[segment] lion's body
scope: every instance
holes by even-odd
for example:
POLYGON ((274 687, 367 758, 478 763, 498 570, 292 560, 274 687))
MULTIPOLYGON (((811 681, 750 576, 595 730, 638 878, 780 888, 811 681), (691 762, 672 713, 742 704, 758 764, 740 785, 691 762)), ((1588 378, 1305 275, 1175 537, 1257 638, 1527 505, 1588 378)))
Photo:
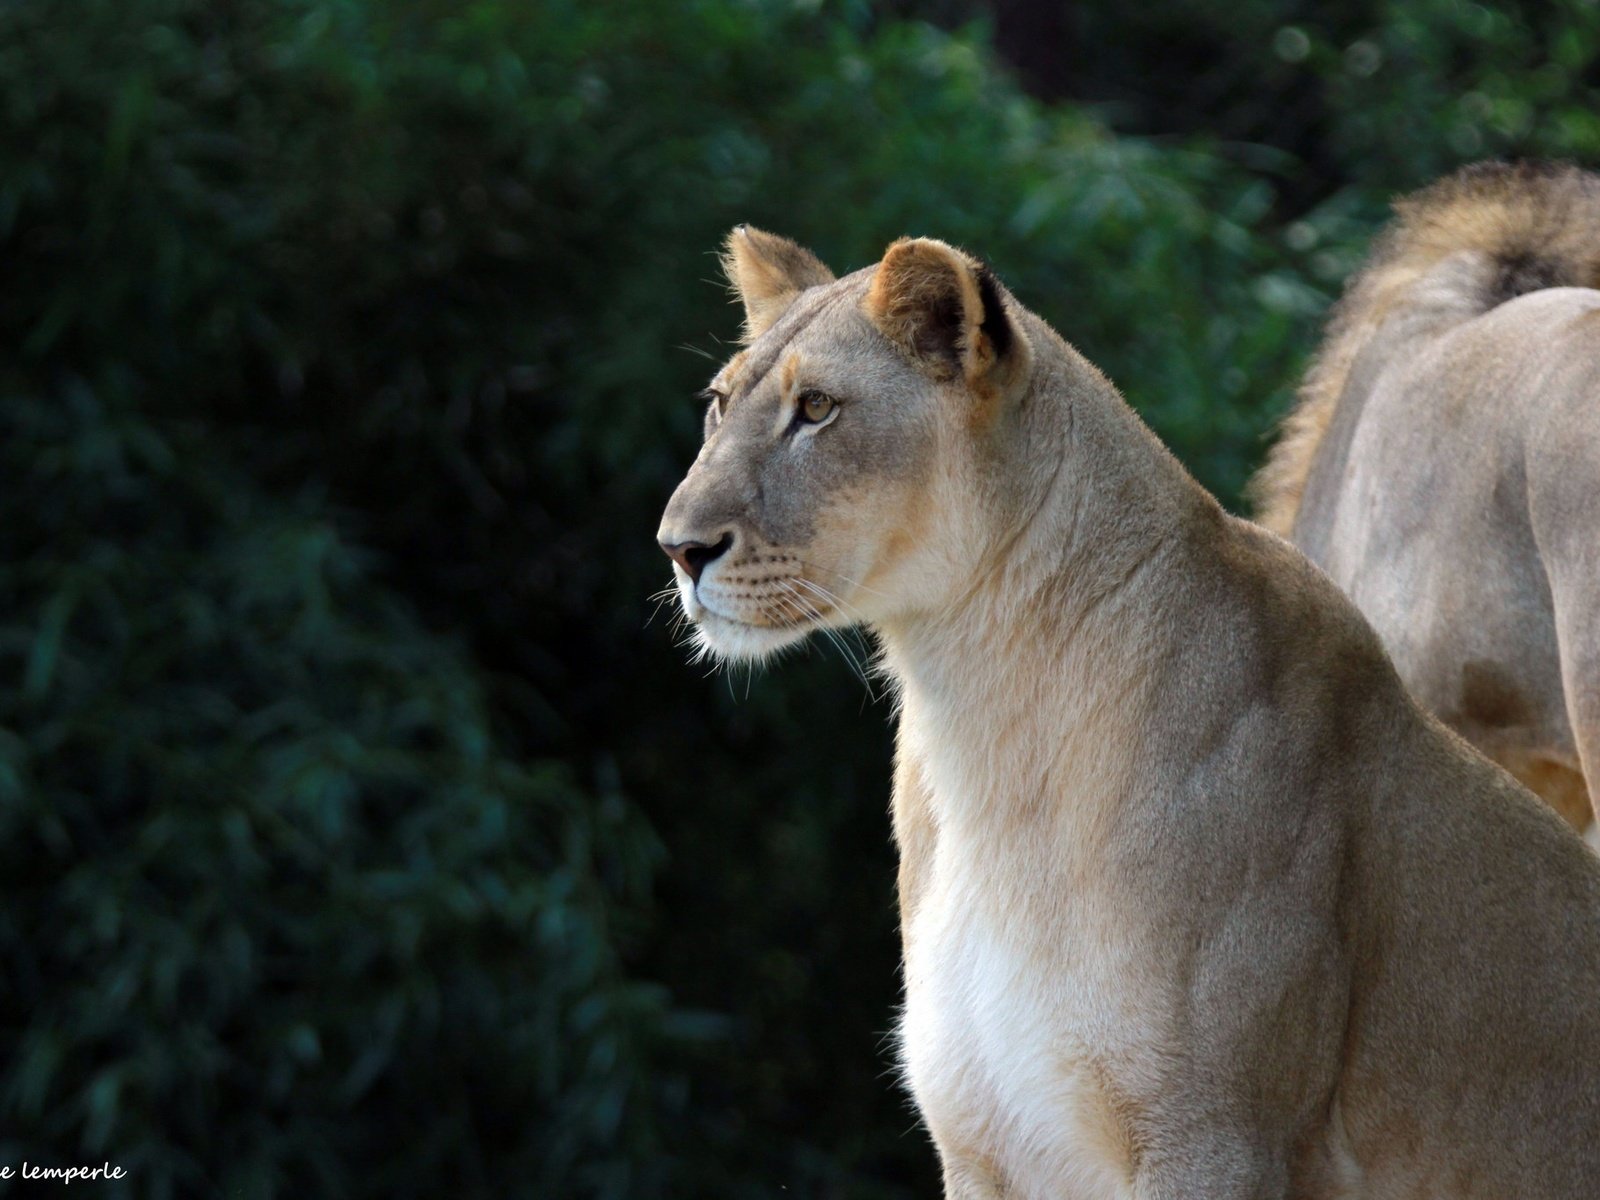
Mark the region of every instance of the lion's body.
POLYGON ((810 270, 783 305, 753 287, 736 256, 764 256, 761 234, 733 246, 752 326, 752 346, 719 375, 706 444, 662 522, 687 607, 712 651, 753 656, 821 626, 863 620, 876 630, 901 704, 894 803, 906 971, 902 1048, 907 1082, 941 1153, 948 1196, 965 1200, 1279 1200, 1593 1198, 1600 1181, 1600 866, 1550 812, 1413 703, 1357 609, 1287 543, 1227 514, 1177 466, 1098 372, 963 256, 935 242, 898 243, 879 266, 835 282, 810 270), (842 396, 835 408, 803 402, 813 388, 842 396))
POLYGON ((1407 685, 1422 703, 1545 797, 1576 828, 1588 824, 1600 759, 1600 290, 1570 284, 1600 285, 1600 180, 1569 170, 1478 168, 1401 204, 1401 218, 1343 301, 1296 413, 1257 485, 1262 523, 1290 537, 1348 593, 1376 627, 1407 685))

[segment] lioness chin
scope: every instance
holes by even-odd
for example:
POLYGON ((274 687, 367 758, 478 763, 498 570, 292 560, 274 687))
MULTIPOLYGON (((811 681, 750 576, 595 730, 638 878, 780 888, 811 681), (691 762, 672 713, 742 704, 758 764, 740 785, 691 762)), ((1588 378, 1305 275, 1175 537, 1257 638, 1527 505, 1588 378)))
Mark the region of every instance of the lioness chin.
POLYGON ((747 310, 747 345, 712 379, 703 450, 668 505, 659 533, 704 648, 729 657, 759 657, 820 627, 864 623, 878 635, 901 712, 893 805, 907 985, 901 1036, 904 1073, 943 1162, 946 1196, 965 1198, 1595 1198, 1600 1185, 1600 867, 1557 818, 1408 699, 1371 629, 1338 590, 1285 541, 1223 512, 1138 421, 1105 378, 964 253, 927 239, 896 242, 878 264, 839 280, 797 244, 744 227, 730 237, 726 266, 747 310))

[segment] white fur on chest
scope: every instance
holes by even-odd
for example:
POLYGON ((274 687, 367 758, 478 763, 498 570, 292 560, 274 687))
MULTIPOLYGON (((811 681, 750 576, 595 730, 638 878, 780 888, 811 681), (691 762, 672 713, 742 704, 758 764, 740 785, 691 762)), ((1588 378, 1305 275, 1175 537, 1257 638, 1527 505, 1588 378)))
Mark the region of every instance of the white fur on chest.
POLYGON ((1027 920, 1005 921, 947 864, 916 917, 908 940, 906 1005, 902 1027, 902 1049, 909 1085, 940 1146, 955 1147, 996 1168, 1009 1196, 1021 1200, 1124 1200, 1131 1195, 1125 1151, 1089 1056, 1110 1019, 1097 997, 1110 965, 1088 952, 1053 955, 1048 963, 1026 945, 1027 920))

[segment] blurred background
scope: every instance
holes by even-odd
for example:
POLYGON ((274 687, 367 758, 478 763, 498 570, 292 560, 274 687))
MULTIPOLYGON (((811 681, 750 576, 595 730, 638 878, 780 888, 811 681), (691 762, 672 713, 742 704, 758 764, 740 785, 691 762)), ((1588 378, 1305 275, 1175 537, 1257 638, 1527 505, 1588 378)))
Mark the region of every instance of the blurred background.
POLYGON ((906 1197, 935 1195, 935 1159, 893 1077, 886 1041, 899 989, 889 822, 889 712, 824 648, 756 677, 690 668, 648 598, 670 578, 653 538, 660 510, 699 442, 699 389, 738 333, 713 255, 728 226, 746 220, 800 239, 843 274, 908 232, 965 244, 1105 370, 1203 482, 1235 506, 1331 302, 1396 193, 1480 156, 1538 154, 1600 160, 1600 12, 1581 0, 1491 6, 1454 0, 1155 0, 1058 4, 1029 0, 604 0, 21 0, 0 6, 0 1164, 119 1164, 128 1174, 97 1197, 906 1197))

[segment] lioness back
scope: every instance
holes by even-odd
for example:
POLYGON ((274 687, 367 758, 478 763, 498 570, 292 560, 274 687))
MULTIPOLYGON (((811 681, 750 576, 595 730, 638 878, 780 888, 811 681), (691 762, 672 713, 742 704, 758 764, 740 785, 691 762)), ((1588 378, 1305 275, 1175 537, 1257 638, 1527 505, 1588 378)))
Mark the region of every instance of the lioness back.
POLYGON ((1421 702, 1536 791, 1578 829, 1590 823, 1600 756, 1600 442, 1600 296, 1590 285, 1600 283, 1600 179, 1572 169, 1486 166, 1469 170, 1399 205, 1401 217, 1346 293, 1287 430, 1255 485, 1263 522, 1287 535, 1342 586, 1377 628, 1407 685, 1421 702))

